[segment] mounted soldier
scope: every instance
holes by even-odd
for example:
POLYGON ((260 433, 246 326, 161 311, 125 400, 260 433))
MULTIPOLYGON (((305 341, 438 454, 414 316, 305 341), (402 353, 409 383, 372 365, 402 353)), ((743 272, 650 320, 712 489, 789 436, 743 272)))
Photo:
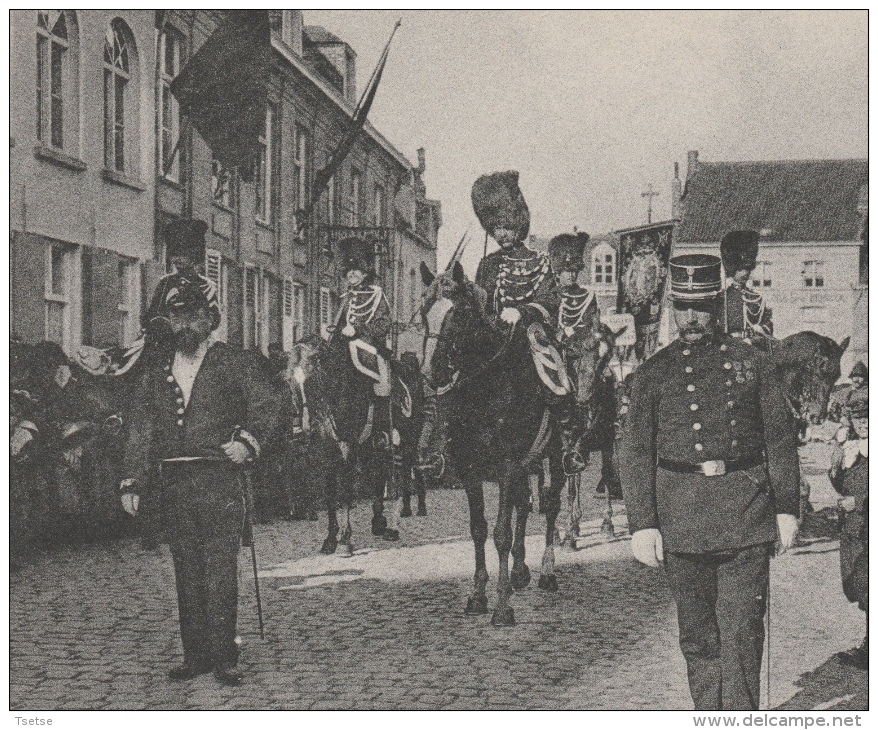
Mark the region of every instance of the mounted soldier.
MULTIPOLYGON (((509 337, 513 336, 512 328, 517 327, 526 333, 534 363, 554 418, 560 428, 565 454, 574 452, 575 415, 572 390, 562 358, 547 332, 554 333, 559 310, 559 295, 547 254, 530 249, 524 242, 529 232, 530 218, 528 207, 518 184, 518 171, 507 171, 480 176, 473 185, 471 196, 474 210, 483 228, 500 245, 500 249, 487 256, 479 263, 475 282, 487 295, 486 312, 509 337)), ((564 457, 572 464, 583 465, 582 456, 564 457)))
POLYGON ((722 239, 720 248, 722 261, 726 277, 726 284, 723 297, 722 323, 725 333, 748 341, 755 336, 760 337, 771 337, 773 333, 772 312, 766 305, 763 295, 750 288, 747 284, 756 266, 759 237, 756 231, 749 230, 729 231, 722 239))

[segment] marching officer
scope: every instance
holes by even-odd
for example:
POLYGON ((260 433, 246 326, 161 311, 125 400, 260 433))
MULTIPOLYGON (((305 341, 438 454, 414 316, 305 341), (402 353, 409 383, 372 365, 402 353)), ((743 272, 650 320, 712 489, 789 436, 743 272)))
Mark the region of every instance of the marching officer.
POLYGON ((212 671, 223 684, 239 684, 242 674, 236 667, 237 559, 245 513, 245 502, 242 482, 244 465, 258 458, 278 432, 281 398, 279 390, 253 355, 211 340, 210 334, 219 324, 219 317, 199 283, 188 280, 172 288, 165 299, 173 341, 172 350, 163 361, 151 362, 135 399, 125 457, 126 478, 121 485, 123 509, 136 517, 142 491, 163 489, 169 539, 176 577, 180 626, 184 658, 182 665, 171 670, 168 677, 179 681, 212 671), (158 462, 159 481, 145 478, 153 462, 158 462))
POLYGON ((721 287, 720 259, 695 253, 670 259, 671 291, 680 338, 651 357, 634 373, 631 397, 620 446, 620 471, 635 559, 652 567, 663 563, 678 610, 679 642, 688 666, 689 686, 696 710, 757 710, 770 560, 776 538, 784 549, 791 547, 798 529, 799 471, 794 431, 778 377, 769 360, 750 344, 724 334, 716 325, 721 287))
MULTIPOLYGON (((856 604, 868 615, 868 389, 862 387, 853 391, 847 403, 846 410, 850 426, 833 452, 829 474, 832 485, 842 495, 838 504, 841 515, 840 566, 843 591, 849 601, 856 604)), ((861 645, 838 654, 839 659, 845 663, 864 670, 868 669, 868 634, 861 645)))
POLYGON ((747 339, 757 336, 771 337, 773 333, 772 312, 766 305, 762 294, 753 290, 747 284, 756 265, 759 237, 756 231, 749 230, 729 231, 722 239, 720 248, 723 266, 727 278, 723 296, 723 315, 722 323, 724 332, 735 337, 747 339))

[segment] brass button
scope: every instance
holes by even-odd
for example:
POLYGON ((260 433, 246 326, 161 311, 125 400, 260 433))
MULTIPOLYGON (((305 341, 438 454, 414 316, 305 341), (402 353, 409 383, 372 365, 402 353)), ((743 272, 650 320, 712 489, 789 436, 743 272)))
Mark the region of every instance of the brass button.
POLYGON ((695 450, 699 452, 703 450, 703 445, 699 443, 696 443, 694 446, 695 450))
POLYGON ((182 397, 177 397, 176 400, 177 404, 183 404, 184 401, 182 397))
POLYGON ((732 382, 730 380, 725 382, 727 387, 731 387, 732 386, 732 382))
POLYGON ((163 369, 164 369, 165 372, 169 372, 170 370, 170 365, 166 364, 163 369))
POLYGON ((735 406, 734 401, 729 401, 727 402, 727 406, 730 410, 731 409, 735 406))
POLYGON ((731 444, 734 448, 735 447, 738 445, 738 441, 736 440, 732 440, 731 444))
POLYGON ((181 419, 180 419, 176 421, 177 425, 182 427, 184 425, 184 421, 181 419))
POLYGON ((685 372, 687 373, 691 373, 693 372, 693 368, 690 366, 686 366, 685 368, 685 372))
POLYGON ((732 426, 736 426, 737 422, 735 419, 733 419, 730 421, 730 425, 732 426))
POLYGON ((682 354, 686 356, 690 355, 691 351, 688 349, 684 349, 682 352, 682 354))
POLYGON ((699 407, 697 403, 692 403, 690 406, 690 410, 694 412, 695 411, 697 411, 699 407))
POLYGON ((174 378, 171 374, 166 377, 166 381, 170 383, 174 382, 174 378))
POLYGON ((726 344, 722 344, 720 347, 720 350, 724 352, 727 351, 728 348, 726 344))
POLYGON ((175 386, 174 390, 176 394, 181 394, 182 392, 179 386, 175 386))
POLYGON ((177 411, 178 416, 179 415, 183 415, 184 413, 185 412, 183 408, 179 408, 177 411))
POLYGON ((693 424, 692 428, 696 431, 700 431, 702 427, 701 423, 700 423, 697 422, 693 424))
POLYGON ((687 385, 687 391, 690 392, 694 392, 695 390, 695 386, 694 384, 691 384, 687 385))
POLYGON ((730 370, 732 367, 731 363, 729 362, 725 362, 723 366, 725 369, 730 370))

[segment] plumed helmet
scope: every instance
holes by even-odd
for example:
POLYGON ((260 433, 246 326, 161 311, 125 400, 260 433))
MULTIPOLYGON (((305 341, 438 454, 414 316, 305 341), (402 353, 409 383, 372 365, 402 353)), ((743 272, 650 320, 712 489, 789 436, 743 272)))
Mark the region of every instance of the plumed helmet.
POLYGON ((350 237, 338 241, 339 262, 342 273, 346 275, 349 271, 357 269, 368 275, 375 275, 375 251, 372 243, 359 238, 350 237))
POLYGON ((474 210, 483 228, 491 235, 498 227, 516 231, 518 240, 524 240, 528 234, 530 226, 530 214, 524 197, 518 185, 519 172, 515 171, 507 171, 480 176, 473 185, 471 195, 474 210))
POLYGON ((755 268, 758 251, 759 237, 758 232, 751 230, 738 230, 728 232, 722 239, 720 249, 723 264, 727 276, 732 276, 737 271, 743 269, 751 270, 755 268))
POLYGON ((165 298, 165 305, 170 312, 192 310, 202 307, 207 310, 211 318, 211 326, 213 330, 218 329, 221 319, 221 314, 215 298, 211 296, 211 289, 200 276, 196 281, 183 276, 178 276, 173 279, 168 288, 165 298))
POLYGON ((850 377, 861 377, 868 380, 868 368, 862 361, 858 361, 853 367, 850 373, 850 377))
POLYGON ((165 226, 165 237, 167 257, 182 256, 187 256, 196 262, 204 260, 206 251, 205 236, 208 227, 206 222, 196 219, 181 219, 172 221, 165 226))
POLYGON ((548 245, 548 251, 551 268, 556 274, 562 271, 580 272, 584 266, 584 250, 589 238, 588 234, 583 232, 575 234, 561 234, 553 238, 548 245))
POLYGON ((671 297, 676 301, 697 301, 713 299, 721 290, 721 283, 720 259, 715 256, 704 254, 687 254, 673 257, 669 260, 669 265, 671 281, 671 297))

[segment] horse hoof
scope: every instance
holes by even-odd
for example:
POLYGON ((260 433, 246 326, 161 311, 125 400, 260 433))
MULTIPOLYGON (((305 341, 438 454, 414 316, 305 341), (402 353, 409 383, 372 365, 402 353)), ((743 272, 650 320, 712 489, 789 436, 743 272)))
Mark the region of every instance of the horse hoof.
POLYGON ((600 529, 601 533, 610 536, 615 536, 614 526, 611 520, 604 520, 602 524, 600 529))
POLYGON ((407 518, 412 516, 412 511, 410 507, 411 506, 404 506, 401 511, 400 513, 400 517, 403 518, 407 518))
POLYGON ((538 582, 538 587, 542 590, 552 592, 558 592, 558 584, 556 576, 553 574, 548 575, 541 575, 538 582))
POLYGON ((519 570, 513 569, 510 578, 511 585, 514 589, 519 590, 526 588, 529 584, 531 580, 531 574, 529 569, 526 564, 519 570))
POLYGON ((339 556, 343 558, 348 558, 352 557, 354 552, 352 544, 350 542, 346 542, 340 544, 339 556))
POLYGON ((387 519, 382 515, 377 515, 372 517, 371 526, 371 531, 372 535, 379 536, 383 535, 387 527, 387 519))
POLYGON ((512 607, 508 606, 502 609, 495 607, 491 620, 491 625, 500 627, 515 625, 514 612, 512 607))
POLYGON ((488 602, 486 596, 476 596, 468 598, 465 610, 465 615, 482 615, 488 613, 488 602))
POLYGON ((383 537, 385 541, 395 542, 400 540, 400 534, 398 530, 390 529, 385 529, 383 533, 383 537))
POLYGON ((427 516, 427 510, 426 505, 420 505, 417 509, 416 516, 421 517, 427 516))
POLYGON ((332 538, 327 537, 324 542, 320 550, 321 553, 329 555, 329 554, 333 554, 336 552, 338 544, 337 540, 332 538))

